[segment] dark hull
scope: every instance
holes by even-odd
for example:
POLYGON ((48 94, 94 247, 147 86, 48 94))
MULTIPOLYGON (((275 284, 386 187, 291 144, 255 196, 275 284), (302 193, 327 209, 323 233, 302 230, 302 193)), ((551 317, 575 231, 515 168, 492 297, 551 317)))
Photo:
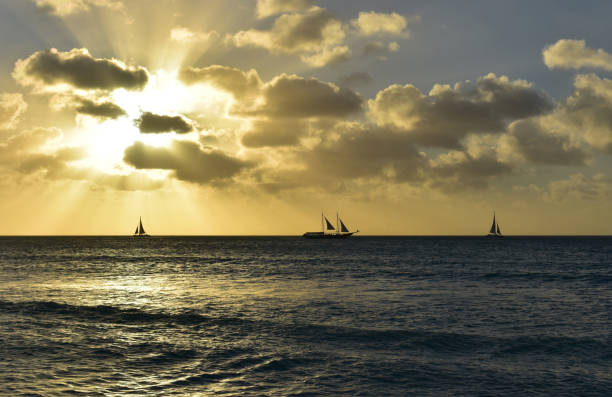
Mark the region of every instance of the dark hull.
POLYGON ((486 235, 485 237, 490 238, 501 238, 505 237, 503 235, 499 235, 489 234, 490 235, 486 235))
POLYGON ((355 232, 346 233, 338 234, 325 234, 318 232, 317 233, 309 232, 310 233, 305 233, 302 237, 309 239, 341 239, 346 238, 352 236, 355 232))

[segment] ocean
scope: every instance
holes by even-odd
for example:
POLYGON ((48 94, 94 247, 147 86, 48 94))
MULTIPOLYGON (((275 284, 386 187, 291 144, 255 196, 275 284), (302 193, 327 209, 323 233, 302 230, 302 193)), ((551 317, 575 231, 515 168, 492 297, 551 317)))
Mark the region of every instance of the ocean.
POLYGON ((295 237, 0 237, 0 394, 8 396, 166 396, 175 395, 274 396, 612 396, 612 237, 509 237, 497 240, 478 237, 357 237, 341 240, 307 240, 295 237))

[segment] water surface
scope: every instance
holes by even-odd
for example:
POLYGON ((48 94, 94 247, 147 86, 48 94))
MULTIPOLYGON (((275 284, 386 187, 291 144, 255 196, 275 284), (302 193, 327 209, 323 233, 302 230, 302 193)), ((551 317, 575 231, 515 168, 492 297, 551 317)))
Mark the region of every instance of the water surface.
POLYGON ((141 239, 126 237, 0 237, 0 393, 11 395, 250 395, 608 395, 612 389, 611 361, 612 239, 592 237, 571 238, 361 237, 335 241, 306 240, 295 237, 156 237, 141 239))

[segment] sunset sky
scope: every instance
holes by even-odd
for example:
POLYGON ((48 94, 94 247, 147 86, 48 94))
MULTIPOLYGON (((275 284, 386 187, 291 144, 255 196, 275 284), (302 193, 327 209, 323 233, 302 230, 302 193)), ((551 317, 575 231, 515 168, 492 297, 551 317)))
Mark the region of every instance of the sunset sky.
POLYGON ((487 234, 494 209, 504 234, 612 234, 612 69, 612 1, 547 1, 327 0, 1 0, 0 15, 0 234, 131 234, 140 216, 150 234, 299 234, 320 229, 320 211, 335 219, 337 209, 349 228, 359 228, 363 234, 487 234))

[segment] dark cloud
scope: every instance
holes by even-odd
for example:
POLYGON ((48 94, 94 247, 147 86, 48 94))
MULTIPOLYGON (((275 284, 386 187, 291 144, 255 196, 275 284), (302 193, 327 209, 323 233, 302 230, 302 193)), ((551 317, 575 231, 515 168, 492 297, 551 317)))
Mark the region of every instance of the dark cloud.
POLYGON ((504 132, 509 121, 543 114, 552 110, 553 104, 547 96, 524 81, 510 81, 505 77, 498 77, 491 74, 473 83, 467 82, 450 87, 436 85, 427 96, 412 85, 393 85, 378 93, 375 99, 369 101, 370 115, 380 126, 391 126, 410 134, 414 137, 415 142, 434 147, 462 148, 461 140, 468 134, 497 133, 504 132))
POLYGON ((258 94, 260 87, 262 83, 257 72, 253 69, 245 72, 235 68, 218 65, 214 65, 203 68, 190 67, 180 70, 179 77, 185 84, 194 84, 199 82, 208 83, 215 87, 228 92, 232 94, 235 98, 240 99, 258 94))
POLYGON ((304 135, 308 128, 305 122, 291 120, 256 120, 242 138, 243 145, 248 147, 283 146, 289 146, 296 145, 300 142, 300 137, 304 135))
POLYGON ((489 187, 490 182, 496 177, 510 174, 515 170, 512 164, 501 162, 493 152, 485 153, 475 156, 466 152, 456 151, 452 151, 431 162, 427 172, 427 177, 429 185, 433 187, 444 191, 448 193, 454 193, 470 189, 483 189, 489 187))
POLYGON ((110 90, 118 88, 123 88, 133 90, 142 89, 148 81, 148 73, 143 67, 130 67, 117 60, 92 57, 86 49, 76 49, 66 52, 61 52, 56 49, 52 49, 36 52, 29 57, 16 62, 13 76, 22 85, 54 85, 64 83, 83 89, 95 89, 110 90))
POLYGON ((335 131, 340 133, 339 139, 326 140, 310 150, 303 151, 300 156, 310 171, 322 175, 349 179, 373 177, 385 177, 392 180, 400 181, 408 181, 417 179, 420 170, 426 163, 425 156, 417 150, 412 142, 404 135, 395 133, 389 130, 358 125, 351 125, 335 131))
POLYGON ((116 119, 127 114, 122 108, 115 104, 111 102, 102 102, 98 103, 87 99, 80 99, 76 109, 77 113, 85 114, 96 117, 101 118, 107 118, 116 119))
POLYGON ((369 42, 364 46, 363 53, 365 55, 373 55, 384 58, 388 54, 392 52, 397 52, 399 49, 399 44, 395 42, 392 42, 388 44, 378 41, 372 41, 374 42, 369 42))
POLYGON ((344 40, 345 34, 341 22, 326 10, 318 7, 314 7, 305 13, 285 14, 276 19, 271 30, 267 31, 250 30, 237 32, 233 38, 234 44, 239 47, 248 46, 263 47, 274 53, 318 52, 323 47, 338 44, 344 40))
POLYGON ((175 116, 159 115, 149 112, 144 112, 135 122, 141 133, 160 133, 175 132, 181 134, 193 131, 193 126, 181 116, 175 116))
POLYGON ((548 186, 544 196, 556 201, 577 200, 586 200, 609 199, 612 195, 612 180, 606 175, 601 173, 591 176, 586 176, 581 173, 577 173, 570 176, 566 179, 551 182, 548 186))
POLYGON ((330 83, 326 83, 316 79, 283 74, 277 77, 263 87, 262 91, 264 102, 254 113, 258 115, 280 118, 338 117, 346 117, 362 110, 363 98, 358 94, 350 89, 340 88, 330 83))
POLYGON ((350 51, 347 46, 339 45, 344 41, 346 34, 342 22, 326 10, 318 7, 313 7, 303 13, 284 14, 278 17, 270 30, 247 30, 236 33, 231 39, 236 47, 258 47, 263 48, 274 54, 300 54, 302 61, 316 67, 320 67, 347 60, 350 56, 350 51))
POLYGON ((330 128, 334 133, 322 137, 322 141, 310 148, 296 148, 287 162, 293 166, 286 168, 258 169, 255 174, 264 190, 275 191, 309 187, 334 192, 345 189, 347 184, 360 180, 384 181, 389 183, 398 182, 406 182, 419 183, 420 175, 427 162, 425 155, 419 152, 405 135, 397 134, 391 131, 370 126, 364 126, 357 123, 349 123, 330 128))
POLYGON ((252 167, 251 163, 232 157, 218 150, 203 150, 197 143, 186 141, 180 141, 174 140, 170 148, 147 146, 141 142, 136 142, 124 151, 124 161, 138 169, 158 169, 171 170, 177 179, 203 184, 216 182, 233 177, 245 168, 252 167))
POLYGON ((529 161, 535 164, 568 165, 585 165, 590 156, 587 152, 576 146, 571 143, 569 137, 553 134, 544 130, 536 123, 530 120, 522 120, 514 123, 510 126, 509 131, 510 136, 514 137, 518 151, 522 155, 529 161))
POLYGON ((367 85, 371 83, 373 79, 371 75, 367 73, 363 72, 357 72, 342 76, 338 79, 336 84, 341 87, 349 87, 367 85))

